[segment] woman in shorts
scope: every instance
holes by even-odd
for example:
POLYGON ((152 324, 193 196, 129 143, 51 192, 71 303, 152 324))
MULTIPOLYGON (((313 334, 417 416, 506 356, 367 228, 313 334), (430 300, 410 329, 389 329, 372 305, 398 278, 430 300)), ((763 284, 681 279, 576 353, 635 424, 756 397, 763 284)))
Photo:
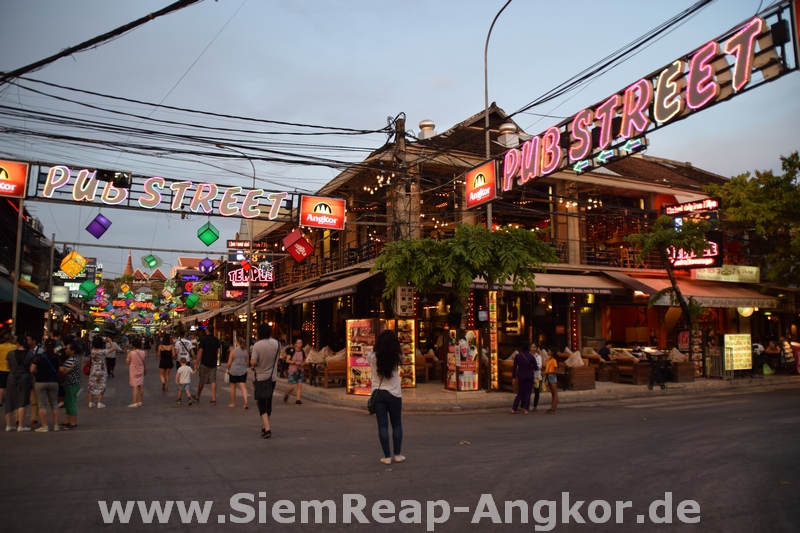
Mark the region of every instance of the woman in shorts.
POLYGON ((247 370, 247 352, 245 349, 245 337, 238 335, 236 345, 229 350, 227 366, 229 378, 231 402, 228 407, 235 407, 236 397, 236 389, 238 386, 242 393, 244 401, 244 409, 248 409, 248 398, 246 386, 247 370))
POLYGON ((173 365, 173 357, 172 342, 169 334, 165 334, 161 339, 160 344, 158 347, 159 359, 159 372, 162 385, 162 391, 168 391, 169 381, 169 375, 173 365))
POLYGON ((284 403, 287 403, 291 392, 296 389, 296 399, 295 404, 300 405, 304 403, 300 400, 302 385, 304 380, 303 367, 305 356, 303 349, 303 340, 299 338, 295 340, 294 346, 286 349, 286 353, 284 359, 289 365, 288 370, 288 387, 283 399, 284 403))

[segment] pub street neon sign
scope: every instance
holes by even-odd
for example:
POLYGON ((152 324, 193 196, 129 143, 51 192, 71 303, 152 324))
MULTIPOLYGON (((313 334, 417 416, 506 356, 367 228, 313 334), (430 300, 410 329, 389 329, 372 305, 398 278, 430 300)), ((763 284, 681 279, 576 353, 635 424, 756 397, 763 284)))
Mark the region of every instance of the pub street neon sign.
MULTIPOLYGON (((523 143, 519 148, 511 148, 503 155, 502 191, 512 190, 514 184, 523 185, 533 179, 546 176, 570 165, 578 173, 643 148, 647 141, 636 144, 646 133, 739 94, 749 87, 754 71, 760 72, 763 79, 759 84, 796 69, 781 64, 773 39, 772 30, 763 17, 755 16, 725 35, 707 43, 690 54, 639 80, 604 101, 580 111, 570 118, 523 143)), ((772 12, 770 16, 786 10, 790 3, 785 2, 772 12)), ((779 21, 783 34, 788 32, 786 21, 779 21)), ((796 23, 792 37, 797 42, 796 23)), ((800 0, 794 0, 795 9, 800 4, 800 0)))

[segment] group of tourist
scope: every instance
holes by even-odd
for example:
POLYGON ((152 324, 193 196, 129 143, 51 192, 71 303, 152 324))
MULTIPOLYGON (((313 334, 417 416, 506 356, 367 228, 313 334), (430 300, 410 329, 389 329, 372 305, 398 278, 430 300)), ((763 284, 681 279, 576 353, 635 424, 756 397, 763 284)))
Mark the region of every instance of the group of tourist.
POLYGON ((544 363, 536 344, 525 341, 522 344, 513 361, 512 377, 517 393, 513 401, 511 413, 516 414, 521 407, 524 414, 529 414, 531 398, 533 394, 533 411, 537 411, 541 392, 546 386, 551 393, 551 407, 546 413, 555 415, 558 403, 557 382, 557 362, 552 350, 543 346, 542 351, 547 354, 544 363))

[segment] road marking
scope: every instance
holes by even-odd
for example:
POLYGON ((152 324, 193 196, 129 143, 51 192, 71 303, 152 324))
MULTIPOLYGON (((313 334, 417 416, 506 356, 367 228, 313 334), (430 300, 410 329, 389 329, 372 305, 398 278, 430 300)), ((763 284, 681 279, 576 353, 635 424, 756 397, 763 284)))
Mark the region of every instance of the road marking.
POLYGON ((633 409, 651 409, 661 411, 681 410, 688 409, 693 409, 745 403, 750 403, 745 400, 731 400, 725 401, 718 399, 698 401, 694 401, 689 398, 683 398, 679 401, 672 401, 660 404, 653 403, 625 405, 622 407, 633 409))
POLYGON ((743 400, 732 400, 730 401, 721 402, 710 404, 712 403, 707 404, 697 405, 690 402, 688 400, 686 405, 682 405, 671 407, 661 407, 655 409, 661 411, 673 411, 693 409, 697 409, 709 407, 729 406, 729 405, 749 403, 743 400))

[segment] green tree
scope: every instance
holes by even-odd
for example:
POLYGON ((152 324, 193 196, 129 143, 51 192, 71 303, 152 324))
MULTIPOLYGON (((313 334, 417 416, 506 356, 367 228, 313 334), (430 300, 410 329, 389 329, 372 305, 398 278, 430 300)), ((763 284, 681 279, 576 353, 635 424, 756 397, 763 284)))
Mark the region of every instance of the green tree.
POLYGON ((751 260, 761 267, 766 279, 785 285, 800 285, 800 181, 800 158, 796 151, 786 157, 781 157, 783 175, 776 175, 771 171, 762 172, 756 171, 754 177, 748 172, 732 178, 728 183, 706 187, 710 195, 721 197, 723 220, 727 229, 747 239, 751 260))
POLYGON ((677 249, 700 256, 709 245, 705 233, 709 226, 707 222, 701 221, 684 220, 681 225, 676 226, 674 219, 663 214, 656 221, 648 232, 631 235, 627 239, 636 245, 640 252, 636 261, 641 261, 652 252, 658 253, 670 281, 671 286, 660 291, 650 298, 649 304, 654 305, 665 296, 669 296, 673 305, 678 305, 681 309, 683 319, 687 327, 694 328, 696 316, 701 312, 702 308, 692 297, 687 298, 681 293, 670 259, 677 249))
MULTIPOLYGON (((383 296, 390 299, 400 285, 411 284, 420 292, 428 292, 449 284, 449 290, 458 297, 461 309, 465 310, 471 286, 476 278, 481 277, 488 283, 490 288, 505 284, 507 280, 512 282, 515 292, 527 287, 535 290, 535 273, 544 270, 545 263, 557 263, 558 259, 552 247, 540 240, 543 232, 506 227, 490 233, 484 226, 462 224, 457 226, 453 238, 439 241, 430 238, 397 240, 387 244, 378 257, 372 271, 382 271, 386 279, 383 296)), ((466 312, 462 316, 462 327, 466 321, 466 312)))

